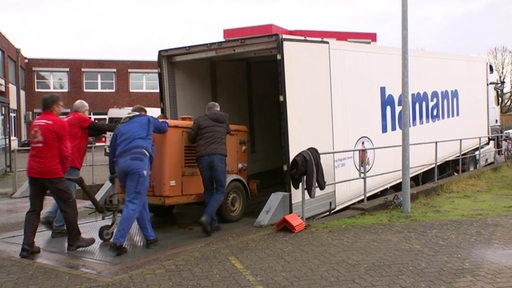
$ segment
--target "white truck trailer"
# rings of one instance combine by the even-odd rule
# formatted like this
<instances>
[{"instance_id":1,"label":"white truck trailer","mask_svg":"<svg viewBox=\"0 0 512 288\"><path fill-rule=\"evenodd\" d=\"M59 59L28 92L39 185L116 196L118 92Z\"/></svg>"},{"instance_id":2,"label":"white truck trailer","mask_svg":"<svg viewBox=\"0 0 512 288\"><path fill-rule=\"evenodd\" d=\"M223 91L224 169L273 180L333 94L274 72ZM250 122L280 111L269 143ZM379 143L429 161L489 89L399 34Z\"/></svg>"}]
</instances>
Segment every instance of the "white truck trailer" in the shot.
<instances>
[{"instance_id":1,"label":"white truck trailer","mask_svg":"<svg viewBox=\"0 0 512 288\"><path fill-rule=\"evenodd\" d=\"M401 182L401 148L372 149L400 145L402 137L401 128L402 111L401 84L401 49L329 39L300 37L281 34L270 34L163 50L159 51L161 105L170 119L177 119L182 115L201 116L208 101L218 101L222 109L230 114L230 122L249 126L249 148L248 163L249 179L258 179L262 187L267 186L264 179L271 179L279 185L276 191L291 192L291 211L301 215L301 193L290 185L288 167L294 156L311 146L320 150L327 188L321 192L317 190L316 197L306 201L306 217L340 209L363 199L365 186L368 197ZM487 141L491 125L499 125L498 115L488 111L496 111L494 101L489 101L486 58L480 57L468 57L418 51L409 51L410 111L410 173L414 181L421 181L425 171L431 171L435 163L445 163L456 158L461 153L475 153L481 147L490 152L486 160L478 156L464 158L488 163L494 159L493 141ZM361 180L359 152L352 149L362 149L363 141L368 153L366 186ZM439 144L412 145L439 140Z\"/></svg>"}]
</instances>

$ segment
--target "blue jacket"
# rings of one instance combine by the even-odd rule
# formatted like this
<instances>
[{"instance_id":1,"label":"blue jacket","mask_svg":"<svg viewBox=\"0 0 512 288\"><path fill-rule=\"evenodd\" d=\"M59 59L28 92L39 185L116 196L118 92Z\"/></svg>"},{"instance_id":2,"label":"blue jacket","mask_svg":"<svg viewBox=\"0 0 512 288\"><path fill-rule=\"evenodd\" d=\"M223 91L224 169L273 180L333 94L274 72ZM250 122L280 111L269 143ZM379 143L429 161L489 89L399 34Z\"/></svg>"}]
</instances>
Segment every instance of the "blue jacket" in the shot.
<instances>
[{"instance_id":1,"label":"blue jacket","mask_svg":"<svg viewBox=\"0 0 512 288\"><path fill-rule=\"evenodd\" d=\"M120 124L115 130L111 139L110 145L109 164L110 175L115 175L115 166L116 160L125 155L129 155L134 149L144 149L149 154L151 162L154 154L154 149L152 143L152 139L153 133L165 133L168 129L168 124L165 120L161 122L155 118L144 114L135 113L131 113L123 119Z\"/></svg>"}]
</instances>

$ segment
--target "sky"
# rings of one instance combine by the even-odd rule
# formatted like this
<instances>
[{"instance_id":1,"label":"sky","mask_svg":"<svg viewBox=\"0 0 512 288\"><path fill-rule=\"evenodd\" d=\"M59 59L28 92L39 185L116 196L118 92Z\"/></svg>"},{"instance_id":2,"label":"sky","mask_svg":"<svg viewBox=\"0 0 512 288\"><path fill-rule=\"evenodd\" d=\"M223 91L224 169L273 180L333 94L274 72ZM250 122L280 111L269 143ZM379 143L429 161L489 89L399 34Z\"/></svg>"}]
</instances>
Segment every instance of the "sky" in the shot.
<instances>
[{"instance_id":1,"label":"sky","mask_svg":"<svg viewBox=\"0 0 512 288\"><path fill-rule=\"evenodd\" d=\"M273 24L289 30L315 30L377 33L377 44L382 46L401 47L402 33L402 0L86 0L0 0L0 32L28 58L128 60L157 60L158 50L222 41L224 29L269 24ZM453 54L486 56L491 48L504 46L512 50L511 26L509 20L512 16L512 0L407 0L407 8L409 49Z\"/></svg>"}]
</instances>

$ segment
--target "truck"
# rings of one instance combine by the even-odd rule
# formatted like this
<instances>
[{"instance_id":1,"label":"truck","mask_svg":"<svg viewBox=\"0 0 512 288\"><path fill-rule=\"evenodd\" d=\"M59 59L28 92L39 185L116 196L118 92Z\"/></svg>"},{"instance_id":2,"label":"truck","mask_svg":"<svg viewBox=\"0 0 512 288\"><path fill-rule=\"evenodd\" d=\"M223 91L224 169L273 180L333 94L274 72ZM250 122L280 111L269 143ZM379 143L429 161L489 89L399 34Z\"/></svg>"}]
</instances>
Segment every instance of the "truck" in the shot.
<instances>
[{"instance_id":1,"label":"truck","mask_svg":"<svg viewBox=\"0 0 512 288\"><path fill-rule=\"evenodd\" d=\"M206 102L217 101L230 116L230 122L248 126L248 178L264 188L267 181L278 192L288 193L290 197L290 210L304 217L334 212L401 183L402 100L401 89L401 49L376 45L373 34L299 30L289 31L272 25L268 26L235 28L224 30L225 39L221 41L160 50L158 54L161 106L169 119L178 119L182 115L201 115ZM488 65L484 57L466 56L420 51L409 51L410 115L410 166L411 184L431 181L433 168L453 169L453 164L468 170L491 163L495 158L495 141L489 135L499 132L499 114L493 96L489 92ZM319 150L327 186L313 198L306 195L306 210L302 211L303 193L290 185L289 167L292 158L310 146ZM359 154L364 149L368 158L363 177Z\"/></svg>"}]
</instances>

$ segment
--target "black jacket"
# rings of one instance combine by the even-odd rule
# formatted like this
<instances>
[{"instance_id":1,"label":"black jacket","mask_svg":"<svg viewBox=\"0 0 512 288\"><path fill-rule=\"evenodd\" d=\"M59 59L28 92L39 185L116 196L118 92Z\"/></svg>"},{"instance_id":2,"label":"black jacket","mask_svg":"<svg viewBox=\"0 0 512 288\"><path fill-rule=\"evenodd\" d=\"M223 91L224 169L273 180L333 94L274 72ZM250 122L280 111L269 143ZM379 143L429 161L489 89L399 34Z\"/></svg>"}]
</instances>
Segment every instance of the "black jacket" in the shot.
<instances>
[{"instance_id":1,"label":"black jacket","mask_svg":"<svg viewBox=\"0 0 512 288\"><path fill-rule=\"evenodd\" d=\"M117 124L107 123L100 123L93 121L88 126L88 136L91 137L96 137L104 134L107 132L113 132L117 126Z\"/></svg>"},{"instance_id":2,"label":"black jacket","mask_svg":"<svg viewBox=\"0 0 512 288\"><path fill-rule=\"evenodd\" d=\"M196 152L197 157L214 154L219 154L227 157L226 140L226 134L229 134L231 131L229 127L229 117L227 113L220 111L210 111L196 118L193 123L192 127L188 134L189 141L196 144Z\"/></svg>"},{"instance_id":3,"label":"black jacket","mask_svg":"<svg viewBox=\"0 0 512 288\"><path fill-rule=\"evenodd\" d=\"M306 189L310 198L314 198L316 193L314 184L316 180L316 183L320 189L320 190L324 190L326 186L326 182L324 176L323 168L321 162L320 155L317 149L312 146L296 155L293 159L290 166L290 177L292 184L295 189L298 189L303 177L306 176Z\"/></svg>"}]
</instances>

